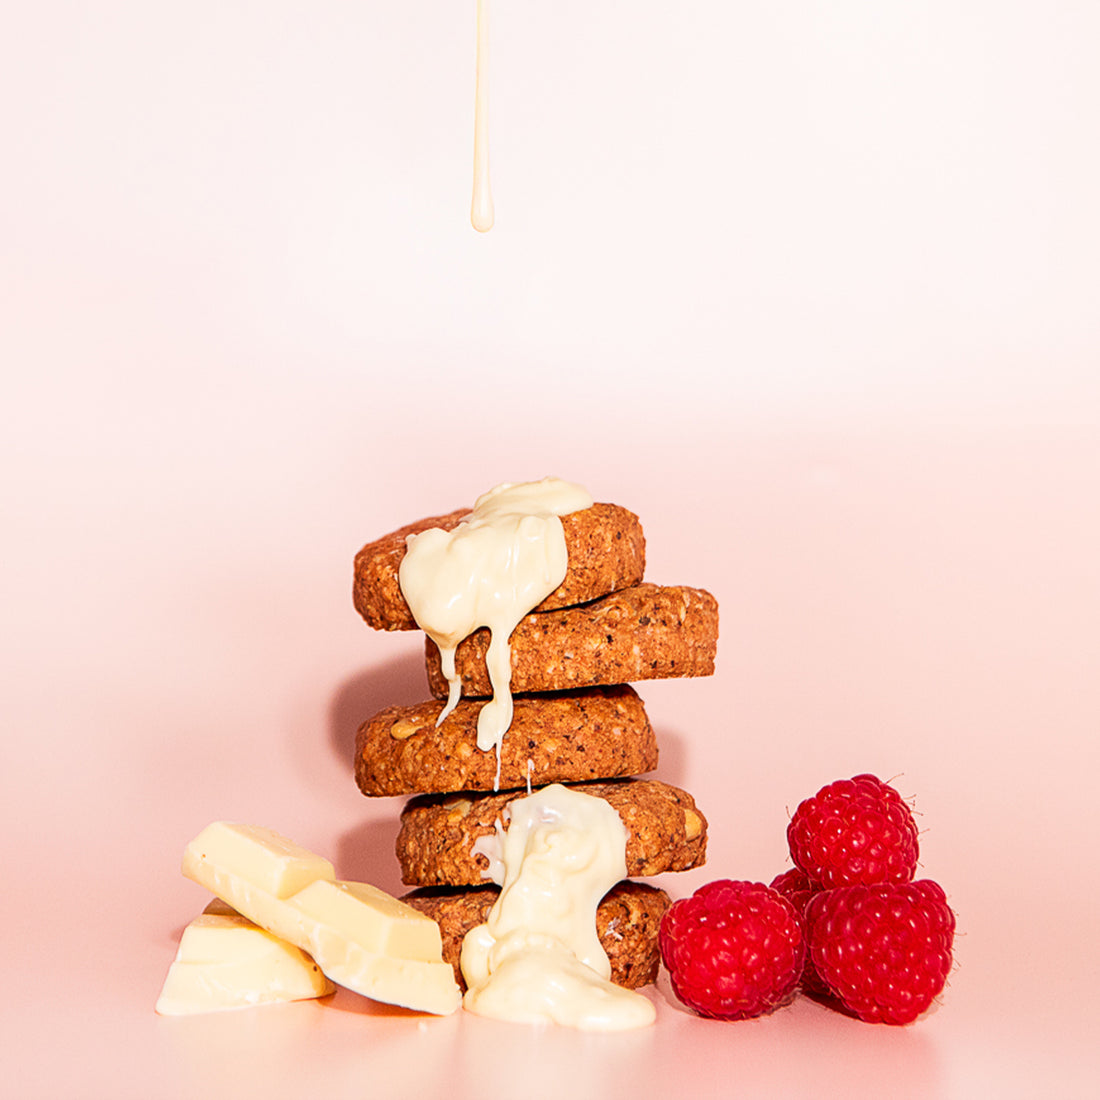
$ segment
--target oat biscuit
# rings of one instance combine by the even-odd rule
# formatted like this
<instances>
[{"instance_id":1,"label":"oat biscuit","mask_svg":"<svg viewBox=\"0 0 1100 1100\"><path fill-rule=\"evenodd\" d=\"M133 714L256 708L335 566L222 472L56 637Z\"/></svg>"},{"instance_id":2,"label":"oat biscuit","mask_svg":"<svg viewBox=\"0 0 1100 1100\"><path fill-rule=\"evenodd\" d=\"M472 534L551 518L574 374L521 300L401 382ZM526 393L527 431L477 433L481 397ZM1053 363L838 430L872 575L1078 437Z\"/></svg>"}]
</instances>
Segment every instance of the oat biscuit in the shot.
<instances>
[{"instance_id":1,"label":"oat biscuit","mask_svg":"<svg viewBox=\"0 0 1100 1100\"><path fill-rule=\"evenodd\" d=\"M616 684L662 678L713 674L718 634L718 604L710 593L700 589L644 583L612 593L580 607L528 614L521 620L511 636L512 692L545 692L602 684ZM484 697L492 694L485 658L490 638L489 631L481 628L457 647L456 664L464 696ZM447 698L447 683L441 672L439 649L427 638L425 651L430 690L437 698Z\"/></svg>"},{"instance_id":2,"label":"oat biscuit","mask_svg":"<svg viewBox=\"0 0 1100 1100\"><path fill-rule=\"evenodd\" d=\"M647 884L624 881L616 885L600 902L596 915L597 934L611 964L611 982L634 990L656 980L659 962L658 933L661 918L671 902L665 891ZM499 893L497 885L469 888L428 888L415 891L400 899L436 920L441 930L444 960L452 964L460 989L466 988L459 964L462 941L467 932L485 921Z\"/></svg>"},{"instance_id":3,"label":"oat biscuit","mask_svg":"<svg viewBox=\"0 0 1100 1100\"><path fill-rule=\"evenodd\" d=\"M622 588L638 584L645 573L645 539L638 516L615 504L597 503L591 507L561 517L568 556L568 571L563 583L538 606L545 610L586 602ZM452 530L472 509L462 508L446 515L428 518L401 528L362 547L354 559L353 604L367 623L378 630L416 630L416 623L400 589L398 571L406 550L406 537L434 527Z\"/></svg>"},{"instance_id":4,"label":"oat biscuit","mask_svg":"<svg viewBox=\"0 0 1100 1100\"><path fill-rule=\"evenodd\" d=\"M482 885L489 858L473 850L480 838L491 837L509 802L525 795L525 790L491 794L463 793L448 795L424 795L411 799L403 810L396 849L402 872L402 880L407 886ZM707 822L688 793L657 780L624 779L571 785L580 792L603 798L616 810L627 829L626 874L632 877L646 877L669 871L687 870L705 863Z\"/></svg>"},{"instance_id":5,"label":"oat biscuit","mask_svg":"<svg viewBox=\"0 0 1100 1100\"><path fill-rule=\"evenodd\" d=\"M500 789L564 782L576 782L636 775L655 769L658 759L656 740L641 700L631 687L623 685L534 696L515 696L513 722L501 744ZM496 752L478 750L476 726L483 700L463 700L438 728L435 723L445 703L434 699L413 706L390 706L362 724L356 737L355 774L360 790L368 796L379 796L494 789L497 765Z\"/></svg>"}]
</instances>

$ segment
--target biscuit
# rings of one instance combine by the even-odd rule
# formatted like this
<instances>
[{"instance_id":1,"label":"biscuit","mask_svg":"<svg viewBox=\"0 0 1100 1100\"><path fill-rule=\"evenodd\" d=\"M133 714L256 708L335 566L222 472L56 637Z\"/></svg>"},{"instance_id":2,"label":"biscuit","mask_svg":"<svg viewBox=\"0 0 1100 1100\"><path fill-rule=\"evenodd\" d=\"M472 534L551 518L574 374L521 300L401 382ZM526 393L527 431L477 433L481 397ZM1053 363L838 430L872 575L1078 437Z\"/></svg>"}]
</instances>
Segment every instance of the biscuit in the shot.
<instances>
[{"instance_id":1,"label":"biscuit","mask_svg":"<svg viewBox=\"0 0 1100 1100\"><path fill-rule=\"evenodd\" d=\"M641 774L655 769L658 759L656 740L642 702L633 689L625 685L535 696L515 696L513 721L501 744L499 787L506 789L564 781L576 782ZM368 796L378 796L494 789L497 765L496 752L478 750L476 724L483 702L463 699L438 728L435 723L445 703L434 699L411 706L390 706L361 724L356 737L355 776L360 790Z\"/></svg>"},{"instance_id":2,"label":"biscuit","mask_svg":"<svg viewBox=\"0 0 1100 1100\"><path fill-rule=\"evenodd\" d=\"M645 539L638 517L623 507L606 503L597 503L590 507L561 517L568 556L568 571L562 583L538 607L547 610L586 602L622 588L634 586L643 578L645 565ZM382 630L409 630L418 628L401 591L397 572L406 553L406 537L437 526L450 531L472 511L470 507L410 524L361 547L354 560L353 603L368 625Z\"/></svg>"},{"instance_id":3,"label":"biscuit","mask_svg":"<svg viewBox=\"0 0 1100 1100\"><path fill-rule=\"evenodd\" d=\"M624 881L619 883L601 900L596 913L597 934L611 964L611 982L634 990L656 980L659 963L658 931L661 919L672 900L665 891L647 884ZM486 885L467 889L442 887L417 890L400 899L437 921L440 926L444 960L452 964L460 989L466 989L459 962L463 938L474 926L484 923L499 893L497 885Z\"/></svg>"},{"instance_id":4,"label":"biscuit","mask_svg":"<svg viewBox=\"0 0 1100 1100\"><path fill-rule=\"evenodd\" d=\"M545 692L603 684L618 684L650 679L712 675L718 638L718 606L713 596L704 590L685 587L668 587L645 583L604 596L584 606L529 614L522 619L511 635L512 692ZM485 661L491 633L482 628L458 645L455 665L464 696L487 696L493 694ZM448 690L435 643L426 638L425 658L430 690L438 698L446 698Z\"/></svg>"},{"instance_id":5,"label":"biscuit","mask_svg":"<svg viewBox=\"0 0 1100 1100\"><path fill-rule=\"evenodd\" d=\"M493 836L509 802L525 796L524 790L490 794L464 793L448 795L422 795L410 800L403 809L396 849L404 884L412 886L483 885L489 864L487 855L473 850L479 840ZM572 789L604 799L617 811L627 830L626 876L641 877L693 868L705 862L707 822L689 794L657 780L623 779L573 785Z\"/></svg>"}]
</instances>

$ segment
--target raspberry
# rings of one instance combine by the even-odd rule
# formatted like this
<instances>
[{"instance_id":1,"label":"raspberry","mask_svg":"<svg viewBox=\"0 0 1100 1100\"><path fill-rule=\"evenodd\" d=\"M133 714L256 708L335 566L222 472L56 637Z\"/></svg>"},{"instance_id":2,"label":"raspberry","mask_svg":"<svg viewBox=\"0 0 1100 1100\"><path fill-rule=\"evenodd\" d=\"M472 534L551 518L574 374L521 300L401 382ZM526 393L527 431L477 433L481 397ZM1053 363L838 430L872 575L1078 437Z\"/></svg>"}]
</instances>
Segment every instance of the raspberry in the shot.
<instances>
[{"instance_id":1,"label":"raspberry","mask_svg":"<svg viewBox=\"0 0 1100 1100\"><path fill-rule=\"evenodd\" d=\"M793 861L810 879L827 889L848 885L912 881L918 858L917 828L911 811L896 790L873 776L865 774L829 784L798 806L788 826L787 837Z\"/></svg>"},{"instance_id":2,"label":"raspberry","mask_svg":"<svg viewBox=\"0 0 1100 1100\"><path fill-rule=\"evenodd\" d=\"M742 1020L770 1012L786 1002L795 990L805 957L805 937L799 916L786 898L763 884L719 879L698 889L691 897L674 902L662 919L658 938L661 954L677 997L701 1015L724 1020Z\"/></svg>"},{"instance_id":3,"label":"raspberry","mask_svg":"<svg viewBox=\"0 0 1100 1100\"><path fill-rule=\"evenodd\" d=\"M811 897L821 889L818 885L811 881L805 873L797 868L793 868L776 876L770 883L770 887L778 892L790 902L798 914L802 916Z\"/></svg>"},{"instance_id":4,"label":"raspberry","mask_svg":"<svg viewBox=\"0 0 1100 1100\"><path fill-rule=\"evenodd\" d=\"M795 910L803 924L804 933L806 928L805 912L811 898L821 891L821 887L814 883L798 868L793 868L776 876L769 886L786 898ZM827 990L814 971L811 957L807 949L803 969L800 976L800 985L805 992L812 994L827 994Z\"/></svg>"},{"instance_id":5,"label":"raspberry","mask_svg":"<svg viewBox=\"0 0 1100 1100\"><path fill-rule=\"evenodd\" d=\"M943 989L951 966L955 918L941 887L930 879L911 883L889 883L844 887L814 895L807 909L809 951L817 975L846 1008L863 1021L905 1025L923 1014Z\"/></svg>"}]
</instances>

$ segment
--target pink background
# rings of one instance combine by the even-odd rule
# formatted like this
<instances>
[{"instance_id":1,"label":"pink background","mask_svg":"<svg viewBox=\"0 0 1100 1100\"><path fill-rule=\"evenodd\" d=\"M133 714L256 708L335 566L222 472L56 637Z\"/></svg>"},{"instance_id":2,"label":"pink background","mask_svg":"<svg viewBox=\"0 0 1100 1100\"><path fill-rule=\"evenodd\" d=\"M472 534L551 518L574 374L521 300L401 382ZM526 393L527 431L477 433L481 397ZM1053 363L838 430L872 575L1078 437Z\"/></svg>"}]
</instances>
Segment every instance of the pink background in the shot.
<instances>
[{"instance_id":1,"label":"pink background","mask_svg":"<svg viewBox=\"0 0 1100 1100\"><path fill-rule=\"evenodd\" d=\"M522 1085L532 1096L643 1094L924 1097L1095 1095L1098 743L1100 724L1100 83L1095 66L1100 8L1082 3L576 3L495 5L491 128L498 227L484 238L469 229L473 3L80 3L0 6L0 365L3 382L2 759L4 1088L21 1097L486 1096ZM425 696L418 637L372 633L350 607L351 558L361 543L413 518L463 505L494 483L551 473L636 510L647 528L651 580L710 588L723 609L718 673L710 679L640 686L663 749L659 776L691 790L711 822L708 866L661 882L677 897L714 877L769 879L784 867L787 812L826 781L867 769L892 778L921 814L922 873L943 883L958 914L957 964L941 1007L909 1029L864 1026L805 1001L762 1021L726 1026L688 1016L659 985L657 1027L622 1037L509 1027L466 1016L423 1020L351 997L197 1019L158 1019L152 1008L182 928L207 898L177 872L183 845L217 817L266 823L334 858L340 873L400 889L392 847L401 800L364 800L350 776L354 726L382 706Z\"/></svg>"}]
</instances>

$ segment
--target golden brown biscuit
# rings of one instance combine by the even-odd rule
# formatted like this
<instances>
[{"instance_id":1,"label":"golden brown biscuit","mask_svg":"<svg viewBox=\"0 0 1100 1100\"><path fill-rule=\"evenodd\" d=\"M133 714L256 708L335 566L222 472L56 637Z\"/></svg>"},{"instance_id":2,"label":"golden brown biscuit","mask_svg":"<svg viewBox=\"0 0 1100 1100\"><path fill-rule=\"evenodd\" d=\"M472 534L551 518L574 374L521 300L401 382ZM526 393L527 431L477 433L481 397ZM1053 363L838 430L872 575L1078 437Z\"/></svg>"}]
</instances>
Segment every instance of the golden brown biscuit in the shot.
<instances>
[{"instance_id":1,"label":"golden brown biscuit","mask_svg":"<svg viewBox=\"0 0 1100 1100\"><path fill-rule=\"evenodd\" d=\"M611 982L634 990L656 980L659 963L658 932L661 919L672 901L665 891L643 883L624 881L616 885L600 902L596 915L597 934L611 964ZM462 940L471 929L485 921L499 893L497 885L487 885L462 889L441 887L417 890L400 899L436 920L441 930L444 960L453 966L457 982L464 992L466 988L459 964Z\"/></svg>"},{"instance_id":2,"label":"golden brown biscuit","mask_svg":"<svg viewBox=\"0 0 1100 1100\"><path fill-rule=\"evenodd\" d=\"M424 795L411 799L403 811L396 847L404 884L414 886L467 886L483 884L489 858L472 850L480 838L494 835L496 822L505 820L504 810L511 801L525 796L525 790L490 794L464 793L448 795ZM705 863L707 822L689 794L657 780L625 779L570 785L572 789L604 799L617 811L627 830L626 873L632 877L647 877L667 871L687 870Z\"/></svg>"},{"instance_id":3,"label":"golden brown biscuit","mask_svg":"<svg viewBox=\"0 0 1100 1100\"><path fill-rule=\"evenodd\" d=\"M631 687L624 685L542 695L514 697L514 719L501 744L500 789L567 781L576 782L635 775L653 770L659 761L656 740L641 700ZM355 773L359 788L368 796L378 796L494 789L497 766L496 752L478 750L476 724L483 701L463 700L438 728L434 725L445 703L434 699L413 706L390 706L362 724L356 738Z\"/></svg>"},{"instance_id":4,"label":"golden brown biscuit","mask_svg":"<svg viewBox=\"0 0 1100 1100\"><path fill-rule=\"evenodd\" d=\"M563 583L538 606L545 610L585 602L622 588L638 584L645 572L645 539L638 517L623 507L606 503L596 503L592 507L561 517L568 556L568 571ZM472 511L467 508L412 523L362 547L354 559L353 604L368 624L379 630L410 630L418 627L399 587L398 572L406 551L406 537L437 526L450 531Z\"/></svg>"},{"instance_id":5,"label":"golden brown biscuit","mask_svg":"<svg viewBox=\"0 0 1100 1100\"><path fill-rule=\"evenodd\" d=\"M541 692L672 677L711 675L714 669L718 632L718 608L715 598L703 589L642 584L613 593L580 607L529 614L521 620L511 636L512 692ZM484 697L492 694L485 660L491 633L481 628L457 647L456 666L464 696ZM440 668L440 653L434 642L426 638L426 665L431 693L445 699L449 688Z\"/></svg>"}]
</instances>

